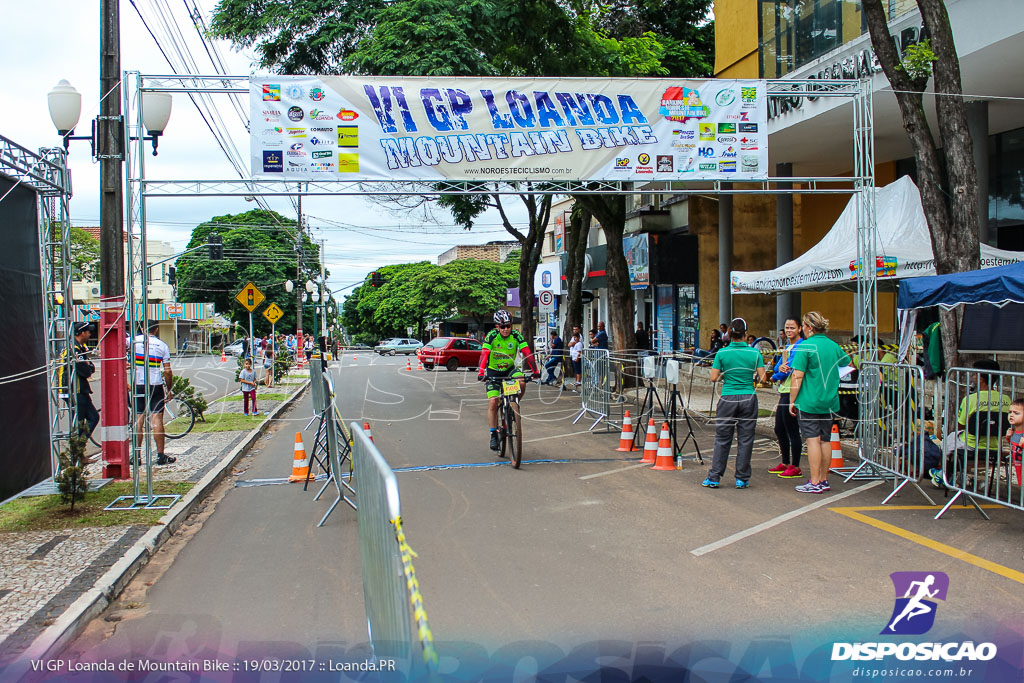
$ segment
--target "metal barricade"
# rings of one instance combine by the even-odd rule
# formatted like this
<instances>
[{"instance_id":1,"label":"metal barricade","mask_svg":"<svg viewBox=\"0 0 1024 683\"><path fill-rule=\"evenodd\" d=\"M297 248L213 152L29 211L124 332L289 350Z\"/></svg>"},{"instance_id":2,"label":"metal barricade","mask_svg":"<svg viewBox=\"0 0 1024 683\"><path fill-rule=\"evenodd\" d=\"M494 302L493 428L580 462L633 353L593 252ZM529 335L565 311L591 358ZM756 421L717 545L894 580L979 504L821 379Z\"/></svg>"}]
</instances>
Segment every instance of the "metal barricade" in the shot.
<instances>
[{"instance_id":1,"label":"metal barricade","mask_svg":"<svg viewBox=\"0 0 1024 683\"><path fill-rule=\"evenodd\" d=\"M358 510L355 498L356 491L352 483L352 436L344 432L345 426L336 402L333 379L329 374L325 374L324 382L327 401L327 406L321 418L327 443L327 451L329 459L329 478L313 500L318 500L329 485L334 484L338 495L316 526L321 527L339 503L343 501L354 510Z\"/></svg>"},{"instance_id":2,"label":"metal barricade","mask_svg":"<svg viewBox=\"0 0 1024 683\"><path fill-rule=\"evenodd\" d=\"M923 390L925 386L922 368L916 365L880 363L864 361L860 368L860 400L863 419L859 430L861 463L846 479L852 479L863 468L870 467L885 477L893 479L893 490L881 503L886 504L908 483L917 489L930 505L936 504L918 482L927 474L924 463L925 443Z\"/></svg>"},{"instance_id":3,"label":"metal barricade","mask_svg":"<svg viewBox=\"0 0 1024 683\"><path fill-rule=\"evenodd\" d=\"M309 364L309 374L311 382L311 387L314 417L319 417L326 409L326 396L324 386L324 373L319 362Z\"/></svg>"},{"instance_id":4,"label":"metal barricade","mask_svg":"<svg viewBox=\"0 0 1024 683\"><path fill-rule=\"evenodd\" d=\"M980 369L954 368L947 372L945 387L945 406L942 423L944 461L942 480L946 487L956 492L935 518L940 518L963 495L984 518L989 518L976 501L980 499L1024 511L1024 488L1021 483L1021 462L1011 456L1008 440L1009 416L1012 401L1024 394L1024 373Z\"/></svg>"},{"instance_id":5,"label":"metal barricade","mask_svg":"<svg viewBox=\"0 0 1024 683\"><path fill-rule=\"evenodd\" d=\"M610 413L610 378L609 351L605 349L584 349L581 355L582 365L581 409L573 421L573 425L585 415L597 415L596 419L589 429L593 429L603 420L607 419Z\"/></svg>"},{"instance_id":6,"label":"metal barricade","mask_svg":"<svg viewBox=\"0 0 1024 683\"><path fill-rule=\"evenodd\" d=\"M350 425L353 442L353 456L356 476L360 483L360 507L358 517L358 531L361 557L364 600L371 646L377 659L394 659L399 669L413 674L419 664L414 658L414 624L422 649L423 659L429 668L436 665L437 657L411 560L414 554L408 545L401 527L400 497L396 477L378 450L359 425L353 421Z\"/></svg>"}]
</instances>

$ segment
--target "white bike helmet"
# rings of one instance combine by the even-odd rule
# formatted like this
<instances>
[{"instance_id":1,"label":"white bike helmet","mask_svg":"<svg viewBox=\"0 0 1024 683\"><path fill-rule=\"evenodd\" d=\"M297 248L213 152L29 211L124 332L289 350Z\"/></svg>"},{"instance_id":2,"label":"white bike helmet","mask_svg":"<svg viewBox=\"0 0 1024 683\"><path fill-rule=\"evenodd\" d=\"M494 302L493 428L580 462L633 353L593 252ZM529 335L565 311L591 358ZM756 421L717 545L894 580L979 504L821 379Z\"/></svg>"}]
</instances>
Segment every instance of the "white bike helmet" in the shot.
<instances>
[{"instance_id":1,"label":"white bike helmet","mask_svg":"<svg viewBox=\"0 0 1024 683\"><path fill-rule=\"evenodd\" d=\"M511 316L507 311L503 309L498 309L494 314L493 318L496 325L506 325L511 324L512 320Z\"/></svg>"}]
</instances>

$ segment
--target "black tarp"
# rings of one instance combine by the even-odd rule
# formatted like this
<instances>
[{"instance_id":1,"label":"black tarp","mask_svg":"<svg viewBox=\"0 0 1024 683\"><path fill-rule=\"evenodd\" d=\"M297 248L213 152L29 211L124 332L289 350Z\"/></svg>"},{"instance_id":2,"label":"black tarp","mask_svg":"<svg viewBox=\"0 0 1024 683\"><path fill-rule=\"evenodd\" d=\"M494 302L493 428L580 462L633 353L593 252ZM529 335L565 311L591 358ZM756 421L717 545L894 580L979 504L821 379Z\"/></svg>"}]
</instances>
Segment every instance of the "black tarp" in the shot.
<instances>
[{"instance_id":1,"label":"black tarp","mask_svg":"<svg viewBox=\"0 0 1024 683\"><path fill-rule=\"evenodd\" d=\"M0 251L0 307L4 342L0 355L0 428L4 445L0 450L0 500L5 499L49 477L51 473L46 376L41 374L23 380L9 381L12 376L41 368L45 365L45 349L38 229L37 196L35 191L0 174L0 236L4 247Z\"/></svg>"}]
</instances>

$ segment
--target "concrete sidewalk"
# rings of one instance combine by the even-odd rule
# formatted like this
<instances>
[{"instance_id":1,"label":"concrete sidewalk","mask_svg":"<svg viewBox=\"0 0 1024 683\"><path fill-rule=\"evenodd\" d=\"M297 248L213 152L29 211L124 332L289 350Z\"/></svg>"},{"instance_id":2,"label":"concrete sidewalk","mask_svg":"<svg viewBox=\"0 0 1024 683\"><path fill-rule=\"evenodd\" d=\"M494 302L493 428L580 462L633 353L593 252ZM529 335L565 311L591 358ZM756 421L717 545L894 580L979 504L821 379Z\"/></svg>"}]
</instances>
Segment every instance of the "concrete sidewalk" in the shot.
<instances>
[{"instance_id":1,"label":"concrete sidewalk","mask_svg":"<svg viewBox=\"0 0 1024 683\"><path fill-rule=\"evenodd\" d=\"M301 395L309 384L308 375L295 371L272 389L260 388L263 394L279 393L288 395L281 401L260 400L261 422L254 419L250 430L193 432L178 441L167 441L166 453L177 458L177 463L154 468L154 480L189 482L196 484L153 526L137 525L0 533L0 678L16 673L13 664L57 654L86 624L109 604L149 559L263 435L273 421ZM207 422L215 423L219 416L242 413L241 401L220 400L212 402L206 413ZM89 479L100 478L100 465L90 466Z\"/></svg>"}]
</instances>

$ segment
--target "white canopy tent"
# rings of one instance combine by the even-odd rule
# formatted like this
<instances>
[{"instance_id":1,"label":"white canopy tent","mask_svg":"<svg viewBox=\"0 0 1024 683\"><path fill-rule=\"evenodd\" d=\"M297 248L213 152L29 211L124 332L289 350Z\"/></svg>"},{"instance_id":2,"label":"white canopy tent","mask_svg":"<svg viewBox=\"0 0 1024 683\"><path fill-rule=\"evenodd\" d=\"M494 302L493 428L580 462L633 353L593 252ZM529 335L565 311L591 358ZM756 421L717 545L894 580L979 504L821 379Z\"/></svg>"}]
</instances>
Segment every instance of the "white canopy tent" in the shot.
<instances>
[{"instance_id":1,"label":"white canopy tent","mask_svg":"<svg viewBox=\"0 0 1024 683\"><path fill-rule=\"evenodd\" d=\"M775 293L804 290L852 290L856 288L855 277L860 265L857 260L857 215L855 198L851 198L836 223L820 242L796 259L770 271L731 271L731 290L733 294ZM935 275L930 236L921 203L919 191L909 176L904 176L889 185L876 189L876 218L879 239L876 264L879 286L905 278ZM987 268L1024 261L1024 252L1007 251L981 244L981 268Z\"/></svg>"}]
</instances>

